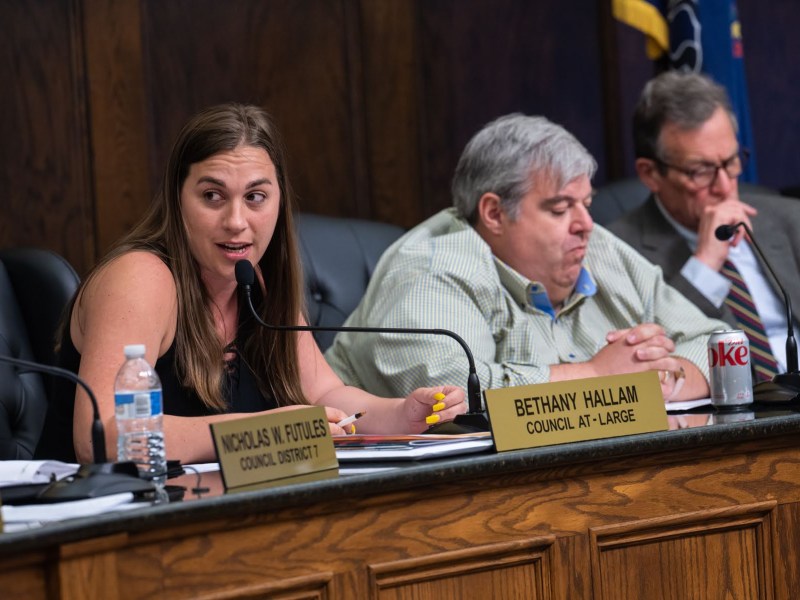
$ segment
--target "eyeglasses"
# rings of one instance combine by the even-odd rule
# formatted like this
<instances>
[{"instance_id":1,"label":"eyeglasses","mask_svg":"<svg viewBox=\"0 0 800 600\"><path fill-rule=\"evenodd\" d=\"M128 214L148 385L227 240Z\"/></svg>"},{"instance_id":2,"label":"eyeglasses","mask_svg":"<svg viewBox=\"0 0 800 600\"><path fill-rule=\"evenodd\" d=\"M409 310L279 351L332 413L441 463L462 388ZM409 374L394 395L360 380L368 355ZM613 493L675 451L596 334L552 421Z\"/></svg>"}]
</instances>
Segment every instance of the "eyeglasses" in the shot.
<instances>
[{"instance_id":1,"label":"eyeglasses","mask_svg":"<svg viewBox=\"0 0 800 600\"><path fill-rule=\"evenodd\" d=\"M658 164L662 166L679 172L685 175L697 188L704 188L712 186L716 180L719 170L724 169L729 178L736 178L741 174L747 163L749 156L749 150L742 148L734 155L718 164L709 163L705 163L695 168L689 169L668 163L658 158L652 159Z\"/></svg>"}]
</instances>

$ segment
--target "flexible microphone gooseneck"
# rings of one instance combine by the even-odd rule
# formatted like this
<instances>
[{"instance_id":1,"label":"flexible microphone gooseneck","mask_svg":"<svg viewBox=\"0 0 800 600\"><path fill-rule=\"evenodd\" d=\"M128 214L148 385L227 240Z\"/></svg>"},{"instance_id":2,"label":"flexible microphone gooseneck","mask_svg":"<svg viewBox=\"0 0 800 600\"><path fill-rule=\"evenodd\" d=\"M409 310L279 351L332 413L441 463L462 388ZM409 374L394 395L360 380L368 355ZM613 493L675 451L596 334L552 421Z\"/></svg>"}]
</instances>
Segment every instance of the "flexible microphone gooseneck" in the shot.
<instances>
[{"instance_id":1,"label":"flexible microphone gooseneck","mask_svg":"<svg viewBox=\"0 0 800 600\"><path fill-rule=\"evenodd\" d=\"M21 368L30 371L40 372L59 377L66 378L80 386L85 390L91 401L93 409L92 438L94 464L101 464L106 462L106 454L104 428L100 419L98 406L95 395L87 383L78 376L70 371L60 368L6 356L0 355L0 362L4 362Z\"/></svg>"},{"instance_id":2,"label":"flexible microphone gooseneck","mask_svg":"<svg viewBox=\"0 0 800 600\"><path fill-rule=\"evenodd\" d=\"M346 327L271 325L261 319L252 303L251 289L255 281L255 272L251 263L246 258L235 263L235 273L237 284L243 289L249 310L260 325L269 329L288 331L321 331L342 332L351 331L355 332L444 335L454 339L464 349L469 365L469 372L467 384L467 393L468 413L456 416L453 421L433 425L424 433L453 434L489 431L488 419L481 409L481 388L472 353L465 341L458 334L445 329L399 328Z\"/></svg>"},{"instance_id":3,"label":"flexible microphone gooseneck","mask_svg":"<svg viewBox=\"0 0 800 600\"><path fill-rule=\"evenodd\" d=\"M53 502L89 498L124 492L140 493L154 491L153 484L139 478L138 470L134 462L107 463L104 428L99 415L99 408L95 395L87 383L77 375L69 370L11 357L0 354L0 362L7 363L20 368L22 372L29 371L39 372L67 379L82 387L90 398L93 410L92 434L93 456L93 464L81 465L74 476L54 482L40 492L38 499L43 502Z\"/></svg>"},{"instance_id":4,"label":"flexible microphone gooseneck","mask_svg":"<svg viewBox=\"0 0 800 600\"><path fill-rule=\"evenodd\" d=\"M794 335L793 316L790 298L786 292L757 242L751 230L746 223L741 222L731 225L721 225L715 229L715 237L722 242L730 239L739 227L743 227L763 263L767 268L774 282L783 296L787 321L786 357L787 373L776 375L772 381L777 385L791 388L800 394L800 372L798 372L798 355L796 339Z\"/></svg>"}]
</instances>

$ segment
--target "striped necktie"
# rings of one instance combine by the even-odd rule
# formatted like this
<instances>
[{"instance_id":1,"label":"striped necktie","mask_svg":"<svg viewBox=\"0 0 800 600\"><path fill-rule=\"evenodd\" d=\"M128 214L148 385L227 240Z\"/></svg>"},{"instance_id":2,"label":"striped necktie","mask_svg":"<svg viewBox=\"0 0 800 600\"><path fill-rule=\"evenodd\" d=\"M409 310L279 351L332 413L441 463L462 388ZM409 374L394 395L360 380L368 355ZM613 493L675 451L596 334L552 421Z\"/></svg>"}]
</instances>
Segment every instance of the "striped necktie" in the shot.
<instances>
[{"instance_id":1,"label":"striped necktie","mask_svg":"<svg viewBox=\"0 0 800 600\"><path fill-rule=\"evenodd\" d=\"M733 313L739 326L746 334L749 339L752 364L757 380L768 380L778 373L778 367L770 346L766 333L747 285L732 262L726 260L721 271L731 282L731 287L725 302Z\"/></svg>"}]
</instances>

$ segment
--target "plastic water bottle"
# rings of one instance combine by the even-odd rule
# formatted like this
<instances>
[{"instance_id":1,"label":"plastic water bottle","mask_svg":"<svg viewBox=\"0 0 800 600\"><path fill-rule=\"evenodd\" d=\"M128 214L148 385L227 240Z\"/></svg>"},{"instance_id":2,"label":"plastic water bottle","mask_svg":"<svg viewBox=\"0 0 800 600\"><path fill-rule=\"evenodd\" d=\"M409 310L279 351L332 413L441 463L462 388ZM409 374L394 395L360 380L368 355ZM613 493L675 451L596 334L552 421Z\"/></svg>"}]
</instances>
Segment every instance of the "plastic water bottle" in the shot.
<instances>
[{"instance_id":1,"label":"plastic water bottle","mask_svg":"<svg viewBox=\"0 0 800 600\"><path fill-rule=\"evenodd\" d=\"M166 456L162 424L163 416L162 393L161 383L157 374L145 358L145 345L126 345L124 349L125 360L116 377L114 388L116 421L118 432L118 460L135 462L142 477L151 480L159 487L163 486L166 480Z\"/></svg>"}]
</instances>

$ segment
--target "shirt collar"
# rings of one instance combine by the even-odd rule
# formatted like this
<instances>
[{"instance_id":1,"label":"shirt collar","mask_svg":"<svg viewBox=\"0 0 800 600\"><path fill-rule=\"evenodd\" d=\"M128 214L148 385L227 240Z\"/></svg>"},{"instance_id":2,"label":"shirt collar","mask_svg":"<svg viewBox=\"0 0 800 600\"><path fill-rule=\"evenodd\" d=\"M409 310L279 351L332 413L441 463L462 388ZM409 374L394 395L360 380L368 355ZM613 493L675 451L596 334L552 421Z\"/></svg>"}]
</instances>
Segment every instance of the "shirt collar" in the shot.
<instances>
[{"instance_id":1,"label":"shirt collar","mask_svg":"<svg viewBox=\"0 0 800 600\"><path fill-rule=\"evenodd\" d=\"M557 313L550 302L544 285L539 282L530 281L498 258L494 257L499 277L502 284L519 306L530 306L548 314L554 319L558 318L558 314L570 309L584 298L594 295L597 291L597 287L589 271L583 266L580 272L573 292L567 300L561 310Z\"/></svg>"},{"instance_id":2,"label":"shirt collar","mask_svg":"<svg viewBox=\"0 0 800 600\"><path fill-rule=\"evenodd\" d=\"M698 236L696 232L684 226L676 220L671 215L664 206L658 196L654 194L655 202L657 207L663 216L667 221L679 234L687 243L693 251L696 250L698 242Z\"/></svg>"}]
</instances>

